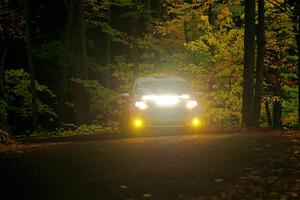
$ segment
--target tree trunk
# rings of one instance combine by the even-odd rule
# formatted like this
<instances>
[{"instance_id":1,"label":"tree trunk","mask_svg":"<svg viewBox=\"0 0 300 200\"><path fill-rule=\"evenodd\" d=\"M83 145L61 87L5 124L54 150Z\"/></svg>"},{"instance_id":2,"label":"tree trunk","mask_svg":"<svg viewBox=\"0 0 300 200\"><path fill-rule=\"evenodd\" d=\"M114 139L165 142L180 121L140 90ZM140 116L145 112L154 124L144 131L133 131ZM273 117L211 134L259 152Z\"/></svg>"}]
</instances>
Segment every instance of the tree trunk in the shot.
<instances>
[{"instance_id":1,"label":"tree trunk","mask_svg":"<svg viewBox=\"0 0 300 200\"><path fill-rule=\"evenodd\" d=\"M281 128L282 124L281 120L282 114L282 108L281 103L282 105L281 99L276 99L273 103L273 128ZM282 94L281 93L281 82L277 70L276 73L276 82L274 88L274 96L280 98Z\"/></svg>"},{"instance_id":2,"label":"tree trunk","mask_svg":"<svg viewBox=\"0 0 300 200\"><path fill-rule=\"evenodd\" d=\"M151 31L151 3L150 1L152 0L146 0L144 3L146 10L146 17L145 24L144 26L146 27L145 32ZM147 46L146 52L147 58L147 63L149 67L150 69L151 67L152 62L151 57L151 49ZM155 73L156 71L155 66L153 69L152 67L152 72Z\"/></svg>"},{"instance_id":3,"label":"tree trunk","mask_svg":"<svg viewBox=\"0 0 300 200\"><path fill-rule=\"evenodd\" d=\"M183 23L184 33L184 37L185 43L188 43L189 42L188 35L187 23L185 20Z\"/></svg>"},{"instance_id":4,"label":"tree trunk","mask_svg":"<svg viewBox=\"0 0 300 200\"><path fill-rule=\"evenodd\" d=\"M88 72L86 64L87 54L85 35L85 31L84 12L83 0L71 0L71 7L70 5L71 13L71 38L73 58L74 64L73 62L74 68L74 77L83 80L88 80ZM73 83L73 96L74 104L75 118L78 125L87 123L89 121L88 118L89 109L88 104L88 98L87 94L81 86L77 83Z\"/></svg>"},{"instance_id":5,"label":"tree trunk","mask_svg":"<svg viewBox=\"0 0 300 200\"><path fill-rule=\"evenodd\" d=\"M31 108L32 106L32 127L33 131L37 131L37 118L38 114L37 101L36 89L35 78L35 70L33 60L33 55L32 50L33 50L31 34L31 15L30 11L31 5L31 0L25 0L23 1L24 7L25 27L26 38L27 54L27 58L28 66L30 77L30 82L32 97Z\"/></svg>"},{"instance_id":6,"label":"tree trunk","mask_svg":"<svg viewBox=\"0 0 300 200\"><path fill-rule=\"evenodd\" d=\"M298 30L295 31L297 31L296 38L297 47L298 53L298 64L297 68L298 72L298 125L300 128L300 3L299 1L300 0L296 1L296 6L297 10L296 15L296 22L298 17ZM294 26L296 30L297 29L296 26Z\"/></svg>"},{"instance_id":7,"label":"tree trunk","mask_svg":"<svg viewBox=\"0 0 300 200\"><path fill-rule=\"evenodd\" d=\"M264 7L265 3L264 0L258 0L258 24L256 32L257 36L257 58L256 62L255 81L255 90L254 111L253 118L254 125L255 127L259 127L260 120L261 106L262 90L262 86L264 67L265 47L265 37L264 18L265 12Z\"/></svg>"},{"instance_id":8,"label":"tree trunk","mask_svg":"<svg viewBox=\"0 0 300 200\"><path fill-rule=\"evenodd\" d=\"M0 75L0 103L5 103L5 90L4 86L5 74L5 60L7 53L7 45L4 35L1 39L2 44L0 45L4 48L2 48L0 54L1 52ZM0 128L8 129L7 117L6 114L7 114L5 109L0 112Z\"/></svg>"},{"instance_id":9,"label":"tree trunk","mask_svg":"<svg viewBox=\"0 0 300 200\"><path fill-rule=\"evenodd\" d=\"M242 122L243 126L247 128L253 126L253 119L254 97L254 78L255 56L255 0L245 0L245 25L244 48L244 58L243 87L243 91L242 114Z\"/></svg>"},{"instance_id":10,"label":"tree trunk","mask_svg":"<svg viewBox=\"0 0 300 200\"><path fill-rule=\"evenodd\" d=\"M136 75L139 71L139 67L140 55L137 42L137 38L140 37L141 33L140 28L140 19L138 18L136 19L134 19L133 26L133 32L132 51L132 56L133 70Z\"/></svg>"},{"instance_id":11,"label":"tree trunk","mask_svg":"<svg viewBox=\"0 0 300 200\"><path fill-rule=\"evenodd\" d=\"M65 102L73 101L67 97L72 97L72 93L71 95L72 90L70 90L71 85L70 83L70 79L74 76L72 72L73 69L70 69L70 67L66 65L61 65L59 69L56 77L57 83L56 85L62 86L58 88L57 89L57 95L56 93L57 99L57 110L59 121L65 123L71 123L75 121L69 118L71 117L70 108L66 106ZM66 13L66 17L65 24L63 32L63 38L62 42L66 49L70 50L70 54L71 52L71 42L70 37L71 39L72 25L72 14L70 6L71 6L69 1L65 0L64 1Z\"/></svg>"},{"instance_id":12,"label":"tree trunk","mask_svg":"<svg viewBox=\"0 0 300 200\"><path fill-rule=\"evenodd\" d=\"M277 101L273 103L273 128L281 128L282 124L281 120L282 114L282 110L281 101Z\"/></svg>"},{"instance_id":13,"label":"tree trunk","mask_svg":"<svg viewBox=\"0 0 300 200\"><path fill-rule=\"evenodd\" d=\"M4 68L5 64L5 60L7 53L7 45L4 37L0 39L3 41L1 42L3 42L1 46L3 46L3 49L1 49L1 55L0 72L0 102L1 100L3 101L5 100L4 95L5 97L4 92L5 94L4 85L5 73Z\"/></svg>"},{"instance_id":14,"label":"tree trunk","mask_svg":"<svg viewBox=\"0 0 300 200\"><path fill-rule=\"evenodd\" d=\"M138 60L139 56L138 49L136 48L138 48L136 44L134 43L136 42L133 42L132 47L132 54L133 70L136 75L139 71L139 66L138 62L139 58Z\"/></svg>"},{"instance_id":15,"label":"tree trunk","mask_svg":"<svg viewBox=\"0 0 300 200\"><path fill-rule=\"evenodd\" d=\"M106 56L106 64L105 77L106 87L110 87L110 75L111 59L112 61L111 56L111 38L108 32L107 34L107 39ZM108 16L106 17L108 17L107 21L110 26L111 24L111 9L109 4L108 9L108 14L107 12Z\"/></svg>"},{"instance_id":16,"label":"tree trunk","mask_svg":"<svg viewBox=\"0 0 300 200\"><path fill-rule=\"evenodd\" d=\"M152 15L151 17L152 12L151 7L151 0L146 0L146 2L144 2L146 10L147 10L147 12L146 16L147 14L146 18L147 16L146 23L147 23L146 28L147 26L146 31L150 31L149 26L151 23L151 19Z\"/></svg>"},{"instance_id":17,"label":"tree trunk","mask_svg":"<svg viewBox=\"0 0 300 200\"><path fill-rule=\"evenodd\" d=\"M269 128L270 127L272 127L272 121L271 114L269 106L269 102L267 100L265 103L265 107L266 115Z\"/></svg>"},{"instance_id":18,"label":"tree trunk","mask_svg":"<svg viewBox=\"0 0 300 200\"><path fill-rule=\"evenodd\" d=\"M216 14L213 8L213 5L211 5L208 10L209 21L210 25L215 26L216 24ZM209 45L211 55L213 56L215 55L217 50L217 46L212 44Z\"/></svg>"},{"instance_id":19,"label":"tree trunk","mask_svg":"<svg viewBox=\"0 0 300 200\"><path fill-rule=\"evenodd\" d=\"M298 125L300 128L300 30L296 36L297 43L298 55L297 73L298 77Z\"/></svg>"}]
</instances>

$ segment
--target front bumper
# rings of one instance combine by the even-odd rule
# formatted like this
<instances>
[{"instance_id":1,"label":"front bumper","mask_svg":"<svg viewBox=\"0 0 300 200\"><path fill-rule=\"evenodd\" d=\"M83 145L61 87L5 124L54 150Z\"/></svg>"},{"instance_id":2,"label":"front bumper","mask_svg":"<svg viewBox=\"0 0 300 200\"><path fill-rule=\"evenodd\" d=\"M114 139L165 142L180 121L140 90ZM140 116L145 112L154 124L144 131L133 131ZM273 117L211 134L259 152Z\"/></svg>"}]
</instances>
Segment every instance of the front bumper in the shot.
<instances>
[{"instance_id":1,"label":"front bumper","mask_svg":"<svg viewBox=\"0 0 300 200\"><path fill-rule=\"evenodd\" d=\"M203 124L203 120L201 117L199 110L195 109L196 110L189 110L185 108L179 107L172 107L168 108L161 107L163 108L153 108L143 111L141 111L137 109L132 110L130 114L130 121L132 126L135 127L137 120L139 121L138 125L139 126L135 128L143 127L147 128L148 127L152 128L167 127L191 127L198 128L202 126Z\"/></svg>"}]
</instances>

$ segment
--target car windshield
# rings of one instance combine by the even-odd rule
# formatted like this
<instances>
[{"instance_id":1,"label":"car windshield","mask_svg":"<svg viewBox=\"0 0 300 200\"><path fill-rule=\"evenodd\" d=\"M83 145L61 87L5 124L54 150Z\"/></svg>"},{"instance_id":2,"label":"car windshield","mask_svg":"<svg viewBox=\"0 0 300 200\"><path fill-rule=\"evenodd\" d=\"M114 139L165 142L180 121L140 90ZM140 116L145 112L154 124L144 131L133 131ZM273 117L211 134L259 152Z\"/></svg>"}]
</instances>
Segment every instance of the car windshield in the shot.
<instances>
[{"instance_id":1,"label":"car windshield","mask_svg":"<svg viewBox=\"0 0 300 200\"><path fill-rule=\"evenodd\" d=\"M138 84L137 85L135 93L138 95L155 94L178 94L176 95L189 94L190 92L190 90L186 83L182 81L150 81L146 82L142 82Z\"/></svg>"}]
</instances>

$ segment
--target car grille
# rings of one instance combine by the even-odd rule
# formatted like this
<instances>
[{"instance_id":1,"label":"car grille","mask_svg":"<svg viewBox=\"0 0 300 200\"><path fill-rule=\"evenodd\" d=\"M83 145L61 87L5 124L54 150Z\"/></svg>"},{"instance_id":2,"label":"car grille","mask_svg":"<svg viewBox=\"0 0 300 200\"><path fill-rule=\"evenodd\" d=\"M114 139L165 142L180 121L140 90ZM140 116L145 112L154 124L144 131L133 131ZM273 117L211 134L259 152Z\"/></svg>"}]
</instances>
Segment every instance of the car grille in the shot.
<instances>
[{"instance_id":1,"label":"car grille","mask_svg":"<svg viewBox=\"0 0 300 200\"><path fill-rule=\"evenodd\" d=\"M185 122L187 119L187 113L186 109L178 107L166 108L161 108L163 107L157 108L151 107L153 108L149 109L145 117L146 117L149 122L153 125L157 126L166 125L166 124L171 126L174 125L185 124Z\"/></svg>"}]
</instances>

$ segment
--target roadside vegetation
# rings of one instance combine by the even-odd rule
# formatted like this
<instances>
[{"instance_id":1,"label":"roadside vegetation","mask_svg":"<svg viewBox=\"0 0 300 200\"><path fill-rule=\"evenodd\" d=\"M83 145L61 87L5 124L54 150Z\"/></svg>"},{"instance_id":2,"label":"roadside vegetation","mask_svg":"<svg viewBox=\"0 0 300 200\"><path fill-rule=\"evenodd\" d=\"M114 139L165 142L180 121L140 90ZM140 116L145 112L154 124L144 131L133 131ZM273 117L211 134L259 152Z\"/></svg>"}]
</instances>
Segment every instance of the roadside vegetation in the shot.
<instances>
[{"instance_id":1,"label":"roadside vegetation","mask_svg":"<svg viewBox=\"0 0 300 200\"><path fill-rule=\"evenodd\" d=\"M15 136L43 133L47 135L98 133L117 130L121 114L122 102L119 93L128 92L135 77L146 75L170 75L181 76L187 80L195 91L204 92L199 99L208 126L217 128L234 127L269 127L290 129L298 128L299 122L298 90L299 84L297 70L299 71L299 29L300 3L296 0L260 0L256 3L249 0L242 1L196 0L191 1L173 0L97 0L43 1L18 0L0 2L0 111L1 139L4 132Z\"/></svg>"}]
</instances>

